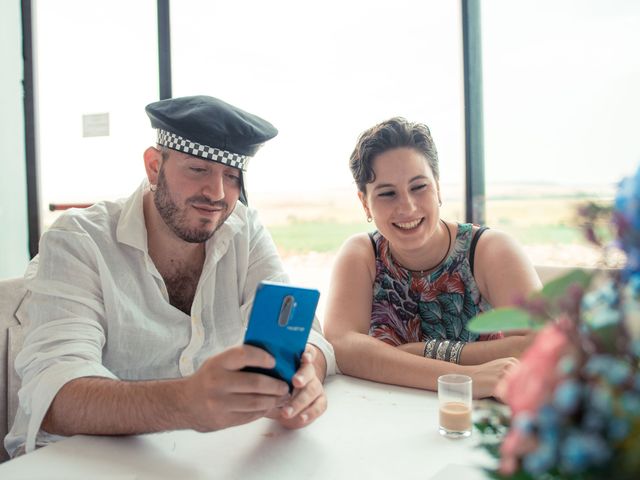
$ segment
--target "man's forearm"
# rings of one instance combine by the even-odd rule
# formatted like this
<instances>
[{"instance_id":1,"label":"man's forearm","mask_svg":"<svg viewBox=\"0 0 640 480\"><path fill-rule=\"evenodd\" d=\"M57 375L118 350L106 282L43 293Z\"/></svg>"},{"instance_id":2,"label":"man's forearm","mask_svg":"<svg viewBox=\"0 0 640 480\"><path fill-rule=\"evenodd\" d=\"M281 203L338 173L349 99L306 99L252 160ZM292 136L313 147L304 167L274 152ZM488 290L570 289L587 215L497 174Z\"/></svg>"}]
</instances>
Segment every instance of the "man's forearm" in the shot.
<instances>
[{"instance_id":1,"label":"man's forearm","mask_svg":"<svg viewBox=\"0 0 640 480\"><path fill-rule=\"evenodd\" d=\"M135 434L189 428L189 413L184 400L184 379L128 382L102 378L88 377L73 380L62 387L54 399L42 423L42 429L49 433L68 436L78 434L118 435L125 434Z\"/></svg>"}]
</instances>

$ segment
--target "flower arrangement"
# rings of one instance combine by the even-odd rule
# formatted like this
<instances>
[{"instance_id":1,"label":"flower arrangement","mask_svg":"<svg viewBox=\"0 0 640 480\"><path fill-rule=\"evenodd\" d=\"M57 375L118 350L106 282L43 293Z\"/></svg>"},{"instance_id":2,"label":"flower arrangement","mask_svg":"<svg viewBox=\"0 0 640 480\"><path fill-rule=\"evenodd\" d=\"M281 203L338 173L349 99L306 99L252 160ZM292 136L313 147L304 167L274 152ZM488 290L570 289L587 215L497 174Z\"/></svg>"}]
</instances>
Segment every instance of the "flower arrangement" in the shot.
<instances>
[{"instance_id":1,"label":"flower arrangement","mask_svg":"<svg viewBox=\"0 0 640 480\"><path fill-rule=\"evenodd\" d=\"M615 245L623 250L627 259L624 269L600 269L593 275L579 269L549 283L537 295L521 301L517 308L497 309L479 316L469 325L472 330L483 332L527 327L539 330L530 348L523 354L520 364L506 376L499 386L500 395L511 410L511 416L488 415L476 424L483 436L482 446L499 460L499 467L487 470L490 478L507 479L640 479L640 168L637 173L620 183L612 211L591 204L580 211L589 240L604 247L603 267L607 267L607 253L610 248L598 234L604 217L614 229Z\"/></svg>"}]
</instances>

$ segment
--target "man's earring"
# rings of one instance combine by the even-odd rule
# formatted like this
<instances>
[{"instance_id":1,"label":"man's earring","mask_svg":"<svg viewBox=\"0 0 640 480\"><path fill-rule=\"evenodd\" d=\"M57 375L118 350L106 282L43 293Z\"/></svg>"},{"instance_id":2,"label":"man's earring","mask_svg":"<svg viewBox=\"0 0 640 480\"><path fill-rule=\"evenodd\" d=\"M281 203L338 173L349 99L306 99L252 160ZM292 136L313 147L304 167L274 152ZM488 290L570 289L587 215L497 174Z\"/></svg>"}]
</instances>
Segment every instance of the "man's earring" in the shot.
<instances>
[{"instance_id":1,"label":"man's earring","mask_svg":"<svg viewBox=\"0 0 640 480\"><path fill-rule=\"evenodd\" d=\"M153 184L150 185L150 190L151 192L155 192L157 190L157 186Z\"/></svg>"}]
</instances>

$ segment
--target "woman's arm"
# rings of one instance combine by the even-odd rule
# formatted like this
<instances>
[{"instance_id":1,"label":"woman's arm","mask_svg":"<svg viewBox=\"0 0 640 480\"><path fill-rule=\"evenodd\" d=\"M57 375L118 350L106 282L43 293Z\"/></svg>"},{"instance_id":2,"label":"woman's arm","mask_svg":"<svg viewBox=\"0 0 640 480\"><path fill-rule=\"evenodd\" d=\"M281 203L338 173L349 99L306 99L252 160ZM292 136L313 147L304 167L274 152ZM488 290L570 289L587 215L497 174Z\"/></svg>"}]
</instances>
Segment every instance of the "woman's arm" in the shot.
<instances>
[{"instance_id":1,"label":"woman's arm","mask_svg":"<svg viewBox=\"0 0 640 480\"><path fill-rule=\"evenodd\" d=\"M510 357L519 357L532 341L534 336L534 332L530 332L525 335L521 332L517 335L509 335L502 339L472 342L468 343L464 346L460 355L460 365L477 365L501 358ZM424 353L425 342L416 342L398 346L397 349L420 356Z\"/></svg>"},{"instance_id":2,"label":"woman's arm","mask_svg":"<svg viewBox=\"0 0 640 480\"><path fill-rule=\"evenodd\" d=\"M486 230L477 242L474 270L474 277L482 296L495 308L510 306L514 305L518 300L527 297L536 291L541 289L542 285L532 264L520 245L508 235L500 231ZM506 334L504 339L476 342L467 344L462 351L460 360L462 364L472 365L481 363L506 356L519 357L531 343L536 333L520 330Z\"/></svg>"},{"instance_id":3,"label":"woman's arm","mask_svg":"<svg viewBox=\"0 0 640 480\"><path fill-rule=\"evenodd\" d=\"M525 298L543 287L531 262L522 248L518 243L504 232L488 230L478 240L476 249L474 269L474 276L481 294L494 308L512 306L520 299Z\"/></svg>"},{"instance_id":4,"label":"woman's arm","mask_svg":"<svg viewBox=\"0 0 640 480\"><path fill-rule=\"evenodd\" d=\"M371 316L373 278L375 277L375 260L370 241L366 235L358 235L348 240L339 253L334 265L330 290L327 302L325 321L325 334L334 347L338 366L343 373L379 382L435 390L437 389L437 379L440 375L448 373L458 373L470 375L474 380L474 396L479 397L495 395L494 389L498 380L517 360L510 358L501 359L479 366L465 366L425 358L392 346L368 335Z\"/></svg>"}]
</instances>

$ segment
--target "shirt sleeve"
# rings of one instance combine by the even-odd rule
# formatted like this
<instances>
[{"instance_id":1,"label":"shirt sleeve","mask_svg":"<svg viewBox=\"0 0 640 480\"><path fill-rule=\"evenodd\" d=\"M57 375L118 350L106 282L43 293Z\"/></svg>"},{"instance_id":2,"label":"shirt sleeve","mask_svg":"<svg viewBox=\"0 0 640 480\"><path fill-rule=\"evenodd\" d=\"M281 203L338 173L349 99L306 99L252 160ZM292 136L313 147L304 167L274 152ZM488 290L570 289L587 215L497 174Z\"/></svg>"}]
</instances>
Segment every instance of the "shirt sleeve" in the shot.
<instances>
[{"instance_id":1,"label":"shirt sleeve","mask_svg":"<svg viewBox=\"0 0 640 480\"><path fill-rule=\"evenodd\" d=\"M102 349L106 342L103 304L99 274L99 257L92 251L95 247L87 236L75 233L50 231L45 233L41 242L39 256L29 265L25 277L28 293L22 305L23 315L27 320L25 327L25 344L16 358L15 368L22 381L19 397L18 415L6 442L12 451L33 451L40 439L52 437L39 429L54 398L63 385L74 379L87 376L117 378L102 363Z\"/></svg>"},{"instance_id":2,"label":"shirt sleeve","mask_svg":"<svg viewBox=\"0 0 640 480\"><path fill-rule=\"evenodd\" d=\"M257 286L262 281L268 281L286 283L290 281L288 275L285 271L281 260L271 236L267 230L259 221L254 211L249 210L250 237L248 270L243 295L245 302L243 302L242 311L243 318L246 325ZM309 337L308 342L319 348L325 357L327 368L326 372L327 376L336 373L336 365L333 347L324 336L319 321L316 315Z\"/></svg>"}]
</instances>

